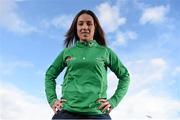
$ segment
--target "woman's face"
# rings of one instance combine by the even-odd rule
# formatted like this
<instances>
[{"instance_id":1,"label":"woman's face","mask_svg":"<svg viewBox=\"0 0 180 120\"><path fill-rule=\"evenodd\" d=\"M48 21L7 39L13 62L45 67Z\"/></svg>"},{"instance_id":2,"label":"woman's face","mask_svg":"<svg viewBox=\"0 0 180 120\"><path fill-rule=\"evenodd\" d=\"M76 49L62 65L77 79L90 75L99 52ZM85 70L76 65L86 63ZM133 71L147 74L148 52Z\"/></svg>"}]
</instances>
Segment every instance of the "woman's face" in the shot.
<instances>
[{"instance_id":1,"label":"woman's face","mask_svg":"<svg viewBox=\"0 0 180 120\"><path fill-rule=\"evenodd\" d=\"M93 40L94 33L95 29L94 21L92 17L90 15L86 14L83 14L79 16L77 22L77 34L81 42L86 41Z\"/></svg>"}]
</instances>

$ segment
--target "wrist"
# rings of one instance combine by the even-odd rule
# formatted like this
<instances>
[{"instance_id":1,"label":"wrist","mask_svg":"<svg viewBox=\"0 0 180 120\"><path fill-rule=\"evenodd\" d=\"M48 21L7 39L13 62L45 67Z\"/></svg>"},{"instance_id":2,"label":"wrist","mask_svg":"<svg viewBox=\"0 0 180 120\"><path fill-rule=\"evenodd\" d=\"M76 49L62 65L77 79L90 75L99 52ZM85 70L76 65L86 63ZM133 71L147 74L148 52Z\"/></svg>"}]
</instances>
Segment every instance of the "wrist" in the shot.
<instances>
[{"instance_id":1,"label":"wrist","mask_svg":"<svg viewBox=\"0 0 180 120\"><path fill-rule=\"evenodd\" d=\"M51 107L53 107L54 103L59 99L53 99L51 103L50 104Z\"/></svg>"}]
</instances>

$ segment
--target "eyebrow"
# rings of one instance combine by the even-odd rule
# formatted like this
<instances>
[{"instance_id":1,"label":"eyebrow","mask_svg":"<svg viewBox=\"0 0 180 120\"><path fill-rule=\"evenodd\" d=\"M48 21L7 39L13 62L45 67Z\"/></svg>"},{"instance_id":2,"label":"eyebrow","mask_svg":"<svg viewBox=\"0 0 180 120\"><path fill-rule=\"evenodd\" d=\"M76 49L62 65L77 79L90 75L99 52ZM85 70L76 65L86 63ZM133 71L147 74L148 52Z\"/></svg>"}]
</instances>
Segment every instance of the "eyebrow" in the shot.
<instances>
[{"instance_id":1,"label":"eyebrow","mask_svg":"<svg viewBox=\"0 0 180 120\"><path fill-rule=\"evenodd\" d=\"M85 21L81 20L77 22L94 22L90 20Z\"/></svg>"}]
</instances>

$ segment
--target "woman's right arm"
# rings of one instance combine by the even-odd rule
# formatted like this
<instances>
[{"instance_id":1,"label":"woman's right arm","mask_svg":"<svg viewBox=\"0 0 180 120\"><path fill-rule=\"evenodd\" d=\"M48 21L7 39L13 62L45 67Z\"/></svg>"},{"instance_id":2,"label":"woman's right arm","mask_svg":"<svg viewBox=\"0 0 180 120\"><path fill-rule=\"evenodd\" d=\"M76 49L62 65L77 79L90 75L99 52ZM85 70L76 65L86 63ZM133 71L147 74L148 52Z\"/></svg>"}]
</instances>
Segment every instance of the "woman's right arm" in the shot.
<instances>
[{"instance_id":1,"label":"woman's right arm","mask_svg":"<svg viewBox=\"0 0 180 120\"><path fill-rule=\"evenodd\" d=\"M66 50L63 50L54 61L50 66L46 72L45 77L45 91L48 102L52 108L55 102L56 101L58 100L56 92L56 82L55 80L58 76L63 70L66 66L65 62L64 61L64 51Z\"/></svg>"}]
</instances>

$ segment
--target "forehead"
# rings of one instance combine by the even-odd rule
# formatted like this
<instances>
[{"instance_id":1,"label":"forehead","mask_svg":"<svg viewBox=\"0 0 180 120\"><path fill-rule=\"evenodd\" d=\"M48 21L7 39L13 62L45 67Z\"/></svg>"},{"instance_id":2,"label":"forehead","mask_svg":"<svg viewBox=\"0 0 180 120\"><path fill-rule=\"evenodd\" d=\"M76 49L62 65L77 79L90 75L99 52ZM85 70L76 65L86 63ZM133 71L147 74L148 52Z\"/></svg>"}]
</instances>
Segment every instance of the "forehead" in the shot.
<instances>
[{"instance_id":1,"label":"forehead","mask_svg":"<svg viewBox=\"0 0 180 120\"><path fill-rule=\"evenodd\" d=\"M78 21L92 21L93 23L93 17L88 14L83 14L78 17Z\"/></svg>"}]
</instances>

